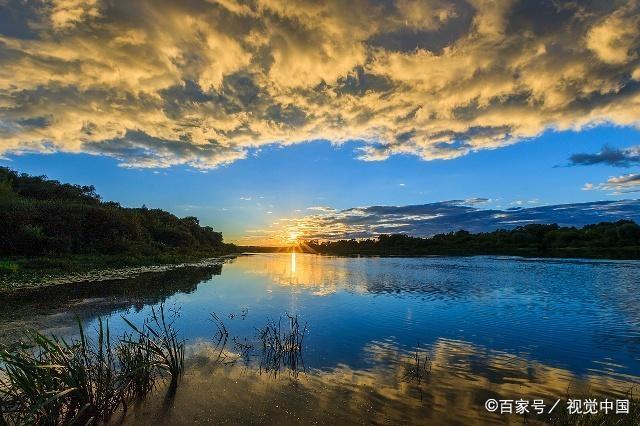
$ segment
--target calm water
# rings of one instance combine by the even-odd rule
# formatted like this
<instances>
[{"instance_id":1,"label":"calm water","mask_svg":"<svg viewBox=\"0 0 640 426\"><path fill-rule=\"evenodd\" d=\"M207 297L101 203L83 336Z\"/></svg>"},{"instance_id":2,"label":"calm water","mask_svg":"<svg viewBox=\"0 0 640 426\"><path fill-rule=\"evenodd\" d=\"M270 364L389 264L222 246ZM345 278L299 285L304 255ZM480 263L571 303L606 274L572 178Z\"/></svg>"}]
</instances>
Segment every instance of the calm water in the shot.
<instances>
[{"instance_id":1,"label":"calm water","mask_svg":"<svg viewBox=\"0 0 640 426\"><path fill-rule=\"evenodd\" d=\"M185 269L145 275L135 279L60 287L26 297L0 302L0 338L11 341L25 326L64 335L74 335L74 315L80 316L91 331L100 317L109 318L113 329L124 328L121 315L140 323L159 302L180 309L177 325L188 344L189 370L175 397L169 400L159 394L125 415L124 422L167 424L202 422L283 423L449 423L522 422L522 418L488 414L484 408L486 398L545 400L587 390L598 395L621 395L640 380L640 262L524 259L496 257L373 258L341 258L289 253L241 256L217 267ZM298 315L301 324L308 324L303 353L304 367L298 372L261 370L256 329L287 314ZM234 364L216 362L218 351L210 312L215 312L223 321L232 339L223 350L227 361L238 359ZM415 353L430 358L430 373L418 380L411 372ZM245 358L237 359L243 348L254 345Z\"/></svg>"}]
</instances>

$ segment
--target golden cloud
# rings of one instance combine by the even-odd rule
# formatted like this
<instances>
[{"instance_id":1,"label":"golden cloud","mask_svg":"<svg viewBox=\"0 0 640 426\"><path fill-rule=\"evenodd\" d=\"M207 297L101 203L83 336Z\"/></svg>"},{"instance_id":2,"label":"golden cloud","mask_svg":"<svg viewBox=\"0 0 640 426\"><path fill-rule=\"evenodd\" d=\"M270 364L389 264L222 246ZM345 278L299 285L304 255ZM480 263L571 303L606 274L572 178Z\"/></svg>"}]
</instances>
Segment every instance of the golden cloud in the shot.
<instances>
[{"instance_id":1,"label":"golden cloud","mask_svg":"<svg viewBox=\"0 0 640 426\"><path fill-rule=\"evenodd\" d=\"M0 155L28 152L79 152L112 156L131 167L166 167L181 163L205 169L244 158L249 150L268 144L289 144L322 139L338 142L361 140L360 159L378 162L396 154L411 154L427 160L454 158L477 150L497 148L536 136L547 129L566 130L607 123L636 127L640 122L639 1L593 6L588 2L573 3L466 0L435 0L380 2L371 0L339 1L274 0L102 1L55 0L39 2L8 1L5 8L21 9L20 18L0 34Z\"/></svg>"}]
</instances>

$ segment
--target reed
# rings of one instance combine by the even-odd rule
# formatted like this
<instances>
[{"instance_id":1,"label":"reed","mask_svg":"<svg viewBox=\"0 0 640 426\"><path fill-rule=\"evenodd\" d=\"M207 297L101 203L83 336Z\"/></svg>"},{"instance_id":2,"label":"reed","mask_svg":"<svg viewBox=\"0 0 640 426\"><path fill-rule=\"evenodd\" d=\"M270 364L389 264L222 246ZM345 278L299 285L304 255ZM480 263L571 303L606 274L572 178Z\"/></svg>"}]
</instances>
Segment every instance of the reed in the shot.
<instances>
[{"instance_id":1,"label":"reed","mask_svg":"<svg viewBox=\"0 0 640 426\"><path fill-rule=\"evenodd\" d=\"M301 329L297 316L292 316L286 313L286 324L283 328L283 320L282 316L276 324L272 319L265 326L257 331L262 344L262 356L260 370L264 370L275 375L280 371L281 367L286 367L296 376L302 367L304 371L303 350L303 344L307 329L306 323Z\"/></svg>"},{"instance_id":2,"label":"reed","mask_svg":"<svg viewBox=\"0 0 640 426\"><path fill-rule=\"evenodd\" d=\"M108 322L99 319L95 340L88 338L79 319L79 338L70 341L36 332L27 332L25 342L14 345L0 345L0 424L33 424L46 425L69 424L94 424L105 423L121 406L125 411L130 401L143 398L154 389L157 379L169 373L171 380L169 390L175 390L184 369L184 340L179 339L174 324L177 312L168 320L162 303L144 323L143 328L138 328L128 320L124 319L131 329L117 339L112 339Z\"/></svg>"},{"instance_id":3,"label":"reed","mask_svg":"<svg viewBox=\"0 0 640 426\"><path fill-rule=\"evenodd\" d=\"M421 353L417 348L415 353L411 356L410 361L406 363L405 367L404 378L405 381L415 383L419 388L423 382L431 372L431 361L427 353Z\"/></svg>"},{"instance_id":4,"label":"reed","mask_svg":"<svg viewBox=\"0 0 640 426\"><path fill-rule=\"evenodd\" d=\"M119 372L108 325L99 320L97 340L88 339L85 335L82 326L79 321L80 338L70 342L54 337L48 337L38 332L30 332L25 343L9 347L0 345L0 389L1 411L4 423L27 424L92 424L108 419L123 401L122 385L123 377Z\"/></svg>"},{"instance_id":5,"label":"reed","mask_svg":"<svg viewBox=\"0 0 640 426\"><path fill-rule=\"evenodd\" d=\"M128 324L136 335L138 339L123 340L123 342L136 348L142 351L150 358L152 367L158 370L162 373L168 373L170 377L170 384L169 389L174 391L177 386L179 378L181 377L184 371L185 341L178 337L178 333L174 326L176 318L180 315L178 311L174 311L172 316L168 321L165 312L164 303L161 303L158 309L152 306L152 313L150 318L145 321L143 327L139 328L127 319L122 317L124 321Z\"/></svg>"}]
</instances>

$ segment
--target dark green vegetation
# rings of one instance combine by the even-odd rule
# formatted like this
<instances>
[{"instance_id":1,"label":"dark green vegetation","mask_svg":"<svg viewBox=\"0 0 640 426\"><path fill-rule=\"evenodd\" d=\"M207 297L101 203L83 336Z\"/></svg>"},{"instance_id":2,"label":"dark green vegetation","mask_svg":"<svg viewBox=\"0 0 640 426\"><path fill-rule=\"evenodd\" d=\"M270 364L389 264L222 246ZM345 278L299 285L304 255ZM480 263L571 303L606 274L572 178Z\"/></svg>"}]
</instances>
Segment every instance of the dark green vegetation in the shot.
<instances>
[{"instance_id":1,"label":"dark green vegetation","mask_svg":"<svg viewBox=\"0 0 640 426\"><path fill-rule=\"evenodd\" d=\"M96 424L106 421L121 407L125 409L130 401L145 397L155 386L157 379L169 376L171 380L171 387L175 388L177 381L183 370L184 350L184 341L178 339L171 319L166 319L163 304L158 311L153 310L153 316L139 329L129 323L133 331L113 341L110 335L109 325L99 321L96 340L89 339L84 332L82 324L78 321L80 338L69 342L54 336L49 337L37 332L28 333L26 342L16 345L0 345L0 424Z\"/></svg>"},{"instance_id":2,"label":"dark green vegetation","mask_svg":"<svg viewBox=\"0 0 640 426\"><path fill-rule=\"evenodd\" d=\"M483 254L551 257L571 257L625 259L640 259L640 227L634 221L622 220L614 223L605 222L585 226L580 229L573 227L561 227L556 224L533 224L517 227L511 230L498 230L493 232L473 234L466 231L461 231L436 235L430 238L418 238L402 234L382 235L377 239L355 240L344 240L329 242L310 241L307 246L321 254L352 255L475 255Z\"/></svg>"},{"instance_id":3,"label":"dark green vegetation","mask_svg":"<svg viewBox=\"0 0 640 426\"><path fill-rule=\"evenodd\" d=\"M25 270L65 272L119 266L134 266L189 261L236 251L235 245L223 243L222 234L207 226L200 226L198 219L194 217L179 218L172 214L159 209L137 208L126 208L115 202L104 202L96 193L94 187L65 184L39 176L20 174L7 168L0 168L0 276L12 275Z\"/></svg>"}]
</instances>

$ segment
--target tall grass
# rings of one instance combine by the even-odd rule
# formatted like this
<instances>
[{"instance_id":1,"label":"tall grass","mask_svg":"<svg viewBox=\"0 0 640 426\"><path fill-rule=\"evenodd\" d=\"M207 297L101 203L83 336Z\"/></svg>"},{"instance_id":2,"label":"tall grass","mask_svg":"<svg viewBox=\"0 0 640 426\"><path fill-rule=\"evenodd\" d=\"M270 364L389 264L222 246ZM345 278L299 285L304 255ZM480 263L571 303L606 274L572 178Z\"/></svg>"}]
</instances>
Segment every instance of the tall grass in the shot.
<instances>
[{"instance_id":1,"label":"tall grass","mask_svg":"<svg viewBox=\"0 0 640 426\"><path fill-rule=\"evenodd\" d=\"M27 333L25 342L13 346L0 345L0 424L94 424L105 422L120 406L126 410L128 402L144 397L155 387L157 379L169 375L171 379L170 389L175 390L184 367L184 341L178 339L174 326L175 316L167 320L163 304L158 310L153 309L151 316L140 329L125 319L131 329L116 340L111 339L109 324L99 320L96 339L90 339L85 335L82 325L78 320L79 338L68 342L55 336L49 337L37 332Z\"/></svg>"},{"instance_id":2,"label":"tall grass","mask_svg":"<svg viewBox=\"0 0 640 426\"><path fill-rule=\"evenodd\" d=\"M99 320L97 341L86 337L79 322L80 338L71 342L34 332L28 333L27 342L10 348L5 346L0 347L0 361L3 365L0 370L0 392L2 400L2 415L6 422L21 424L55 424L94 423L108 419L123 401L123 395L120 391L126 378L119 373L108 326Z\"/></svg>"},{"instance_id":3,"label":"tall grass","mask_svg":"<svg viewBox=\"0 0 640 426\"><path fill-rule=\"evenodd\" d=\"M185 341L178 338L178 333L174 326L174 322L178 315L178 311L174 311L170 321L166 319L164 304L163 302L158 309L152 308L151 318L146 320L142 328L137 327L123 316L123 319L132 329L138 335L138 341L132 340L124 340L124 343L131 345L139 350L143 350L145 354L149 357L152 366L170 375L170 389L174 390L177 386L178 380L184 372Z\"/></svg>"}]
</instances>

